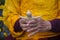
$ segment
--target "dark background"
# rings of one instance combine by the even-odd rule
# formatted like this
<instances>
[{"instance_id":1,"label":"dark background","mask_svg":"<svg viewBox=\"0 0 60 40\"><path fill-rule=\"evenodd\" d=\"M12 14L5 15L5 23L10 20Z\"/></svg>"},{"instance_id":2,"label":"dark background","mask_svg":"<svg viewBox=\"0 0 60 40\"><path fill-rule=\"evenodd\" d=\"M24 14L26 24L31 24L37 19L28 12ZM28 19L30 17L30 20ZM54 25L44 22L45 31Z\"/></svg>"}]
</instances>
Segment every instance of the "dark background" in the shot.
<instances>
[{"instance_id":1,"label":"dark background","mask_svg":"<svg viewBox=\"0 0 60 40\"><path fill-rule=\"evenodd\" d=\"M4 34L5 32L7 34L7 36L11 34L10 33L7 27L5 26L3 21L1 19L0 22L0 30L1 28L0 35L0 40L5 40L6 35L5 37ZM5 1L6 0L0 0L0 6L3 5L4 7ZM3 14L3 9L0 9L0 17L2 17L3 18L2 12Z\"/></svg>"}]
</instances>

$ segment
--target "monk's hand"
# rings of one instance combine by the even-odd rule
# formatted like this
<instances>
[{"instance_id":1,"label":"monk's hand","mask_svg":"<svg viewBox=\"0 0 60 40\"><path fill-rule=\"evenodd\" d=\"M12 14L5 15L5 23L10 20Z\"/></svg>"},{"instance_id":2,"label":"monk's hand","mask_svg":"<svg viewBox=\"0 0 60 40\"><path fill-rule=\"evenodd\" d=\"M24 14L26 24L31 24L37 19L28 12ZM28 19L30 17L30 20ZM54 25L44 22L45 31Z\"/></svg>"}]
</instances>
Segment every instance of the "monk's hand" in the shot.
<instances>
[{"instance_id":1,"label":"monk's hand","mask_svg":"<svg viewBox=\"0 0 60 40\"><path fill-rule=\"evenodd\" d=\"M19 22L20 22L20 25L23 30L30 33L29 35L28 33L28 37L29 37L37 33L38 32L42 32L47 31L51 29L51 25L49 21L47 21L43 20L41 17L33 17L30 11L28 10L26 14L27 14L27 18L21 18Z\"/></svg>"},{"instance_id":2,"label":"monk's hand","mask_svg":"<svg viewBox=\"0 0 60 40\"><path fill-rule=\"evenodd\" d=\"M51 30L51 25L49 21L46 21L42 19L39 17L38 17L33 20L31 20L27 22L29 24L28 28L29 27L27 30L27 32L32 32L27 36L29 37L34 35L39 32L43 32Z\"/></svg>"},{"instance_id":3,"label":"monk's hand","mask_svg":"<svg viewBox=\"0 0 60 40\"><path fill-rule=\"evenodd\" d=\"M22 18L19 20L20 26L24 32L25 31L27 30L29 25L26 23L28 22L26 18Z\"/></svg>"}]
</instances>

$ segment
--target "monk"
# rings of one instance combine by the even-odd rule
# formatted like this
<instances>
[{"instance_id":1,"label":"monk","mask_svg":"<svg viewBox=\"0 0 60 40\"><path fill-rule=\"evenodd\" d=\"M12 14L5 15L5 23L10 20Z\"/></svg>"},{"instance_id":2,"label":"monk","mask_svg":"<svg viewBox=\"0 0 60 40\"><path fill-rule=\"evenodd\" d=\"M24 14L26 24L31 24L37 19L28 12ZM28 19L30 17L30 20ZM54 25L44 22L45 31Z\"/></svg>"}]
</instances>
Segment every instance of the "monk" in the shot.
<instances>
[{"instance_id":1,"label":"monk","mask_svg":"<svg viewBox=\"0 0 60 40\"><path fill-rule=\"evenodd\" d=\"M5 7L4 7L3 16L4 16L4 20L3 21L4 21L4 24L7 26L8 29L9 29L11 34L10 36L6 38L6 40L20 40L21 39L21 40L59 40L60 38L59 37L60 37L60 0L7 0L5 1ZM24 21L26 18L21 18L21 16L26 17L26 12L27 12L27 10L30 10L33 16L35 17L37 17L36 19L33 19L33 21L32 20L30 20L28 22L26 22L27 20L25 21L25 23L23 23L21 24L21 20ZM38 24L37 26L34 27L33 25ZM29 25L32 24L33 28ZM40 18L36 16L42 16ZM38 23L41 22L42 24ZM25 26L22 25L25 24ZM36 24L35 22L37 22ZM26 25L27 27L25 27ZM24 27L26 28L24 29ZM31 27L30 29L29 27ZM32 34L31 36L30 34ZM40 19L40 18L42 18ZM27 25L27 24L29 24ZM44 24L42 25L42 24ZM38 27L36 28L36 27ZM38 31L36 32L36 31ZM30 33L30 32L32 32ZM23 20L22 19L23 19ZM39 20L38 19L39 19ZM34 21L35 20L35 21ZM37 21L36 21L37 20ZM32 21L32 22L31 22ZM26 24L25 24L26 23ZM29 27L28 27L29 26ZM27 35L27 36L26 36Z\"/></svg>"}]
</instances>

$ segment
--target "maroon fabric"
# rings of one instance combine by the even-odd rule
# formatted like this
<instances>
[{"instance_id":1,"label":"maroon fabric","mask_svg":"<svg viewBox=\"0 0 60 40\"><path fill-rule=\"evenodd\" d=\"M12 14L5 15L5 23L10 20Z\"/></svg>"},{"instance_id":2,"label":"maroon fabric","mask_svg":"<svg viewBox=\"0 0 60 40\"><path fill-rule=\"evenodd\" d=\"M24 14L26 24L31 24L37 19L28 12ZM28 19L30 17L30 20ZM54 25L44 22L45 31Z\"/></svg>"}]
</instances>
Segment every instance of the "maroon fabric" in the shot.
<instances>
[{"instance_id":1,"label":"maroon fabric","mask_svg":"<svg viewBox=\"0 0 60 40\"><path fill-rule=\"evenodd\" d=\"M21 32L22 31L22 27L21 29L19 22L20 19L18 19L15 24L14 27L14 31L17 32Z\"/></svg>"},{"instance_id":2,"label":"maroon fabric","mask_svg":"<svg viewBox=\"0 0 60 40\"><path fill-rule=\"evenodd\" d=\"M13 38L10 34L9 36L4 39L7 40L15 40L17 39Z\"/></svg>"},{"instance_id":3,"label":"maroon fabric","mask_svg":"<svg viewBox=\"0 0 60 40\"><path fill-rule=\"evenodd\" d=\"M51 31L56 32L60 32L60 19L55 19L51 21L50 20L52 27Z\"/></svg>"}]
</instances>

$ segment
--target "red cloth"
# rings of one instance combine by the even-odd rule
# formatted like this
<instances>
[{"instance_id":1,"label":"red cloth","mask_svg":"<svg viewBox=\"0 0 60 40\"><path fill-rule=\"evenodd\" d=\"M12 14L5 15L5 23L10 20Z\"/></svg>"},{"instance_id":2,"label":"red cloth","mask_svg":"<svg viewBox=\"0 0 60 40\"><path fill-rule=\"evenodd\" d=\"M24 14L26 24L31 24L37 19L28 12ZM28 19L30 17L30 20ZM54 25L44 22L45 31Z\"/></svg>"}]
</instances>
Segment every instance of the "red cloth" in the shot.
<instances>
[{"instance_id":1,"label":"red cloth","mask_svg":"<svg viewBox=\"0 0 60 40\"><path fill-rule=\"evenodd\" d=\"M9 36L4 39L7 40L15 40L17 39L13 38L10 34Z\"/></svg>"}]
</instances>

